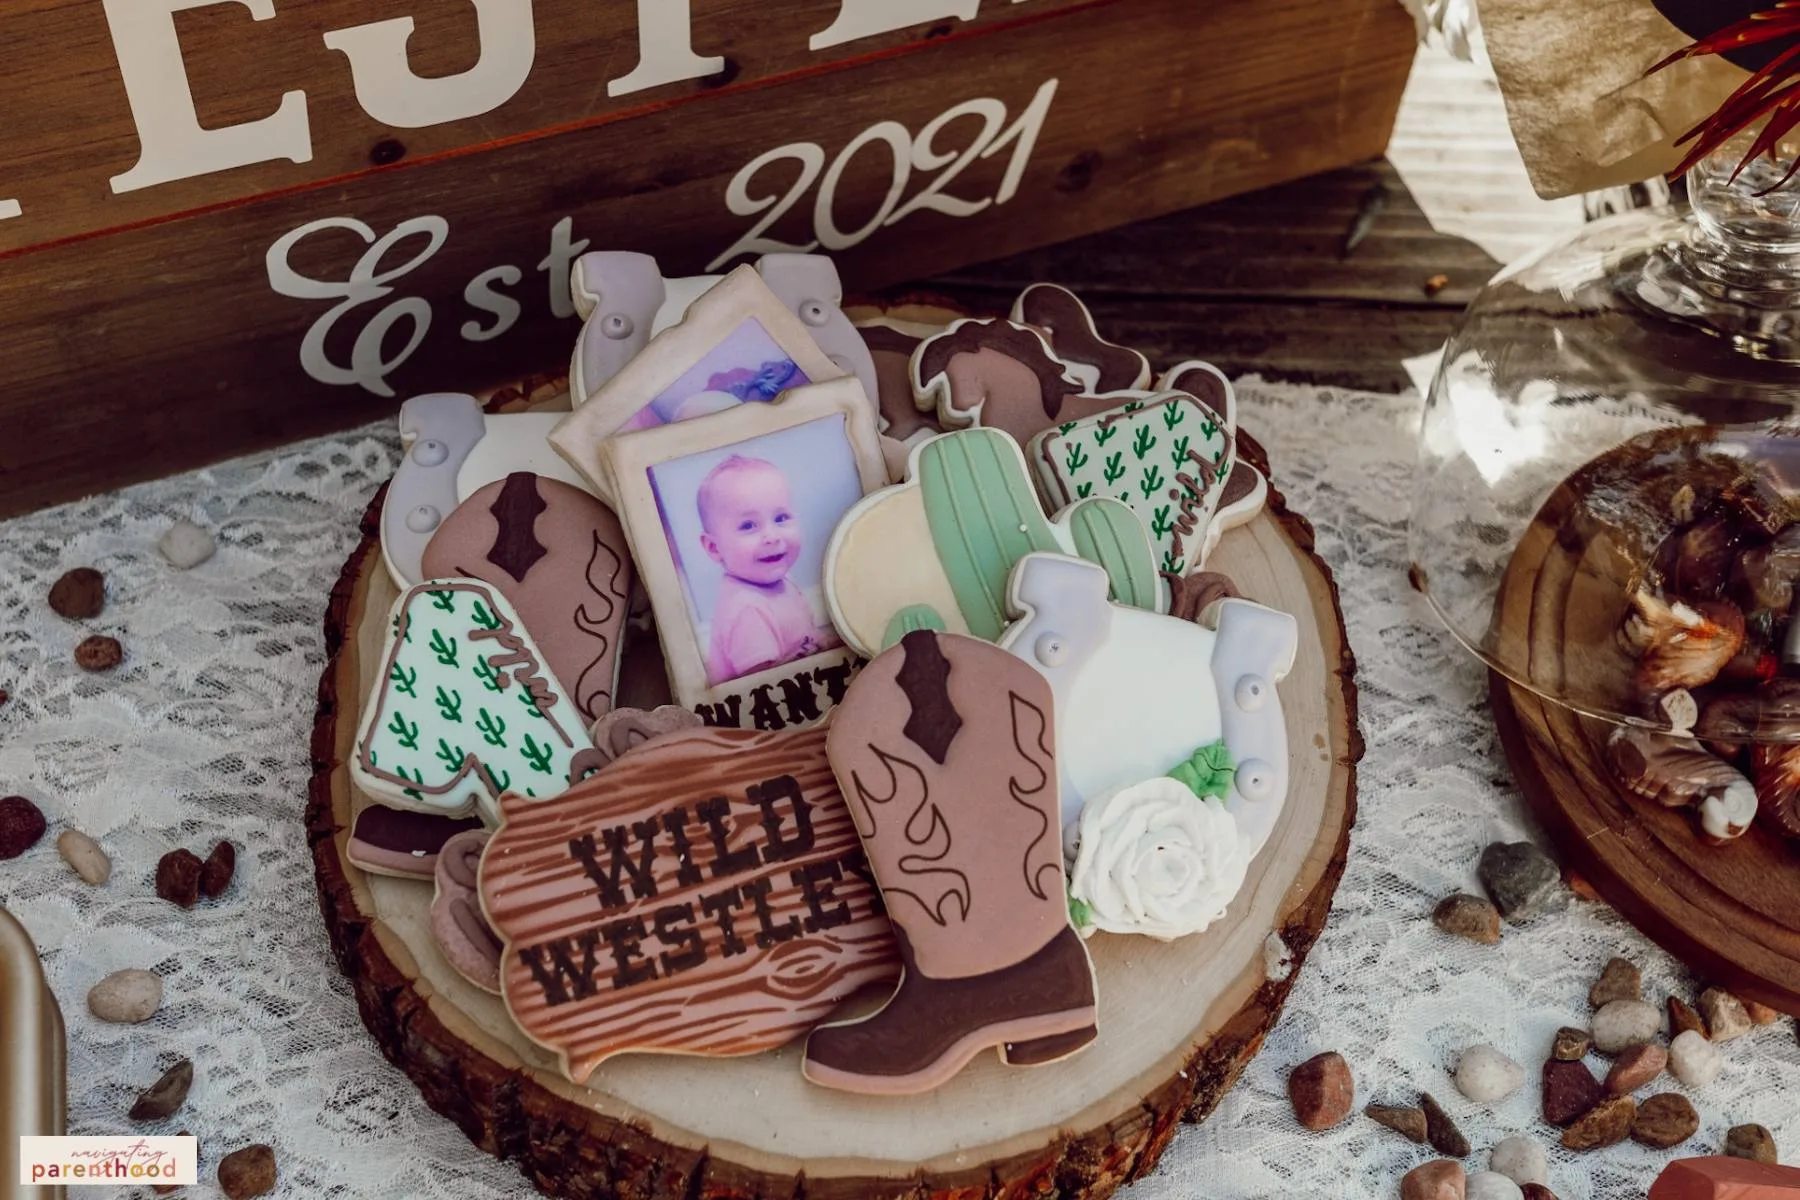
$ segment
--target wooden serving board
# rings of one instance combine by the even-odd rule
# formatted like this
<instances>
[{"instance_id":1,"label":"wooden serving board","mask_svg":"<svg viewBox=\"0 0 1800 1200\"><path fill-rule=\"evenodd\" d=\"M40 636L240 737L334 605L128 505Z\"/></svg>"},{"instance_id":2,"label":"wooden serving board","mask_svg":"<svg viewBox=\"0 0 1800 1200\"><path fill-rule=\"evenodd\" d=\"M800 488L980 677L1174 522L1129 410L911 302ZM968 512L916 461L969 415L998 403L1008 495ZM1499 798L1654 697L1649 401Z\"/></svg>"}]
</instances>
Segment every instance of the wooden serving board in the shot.
<instances>
[{"instance_id":1,"label":"wooden serving board","mask_svg":"<svg viewBox=\"0 0 1800 1200\"><path fill-rule=\"evenodd\" d=\"M1515 779L1564 862L1639 929L1709 981L1786 1012L1800 1015L1800 849L1759 826L1724 847L1705 844L1691 811L1666 809L1630 794L1616 783L1603 757L1611 722L1580 714L1492 671L1489 702ZM1582 479L1592 477L1595 464L1577 474L1548 500L1515 549L1497 597L1493 629L1507 654L1539 688L1553 692L1580 672L1629 669L1615 638L1627 601L1626 556L1606 538L1585 536Z\"/></svg>"},{"instance_id":2,"label":"wooden serving board","mask_svg":"<svg viewBox=\"0 0 1800 1200\"><path fill-rule=\"evenodd\" d=\"M321 681L307 819L323 913L337 961L353 983L362 1017L387 1055L483 1150L514 1159L542 1191L571 1196L659 1197L1040 1195L1100 1197L1152 1170L1179 1123L1208 1115L1261 1045L1325 919L1345 862L1355 807L1355 765L1361 755L1353 670L1332 576L1313 552L1312 528L1272 490L1268 512L1225 537L1212 561L1248 596L1297 614L1302 630L1297 662L1281 688L1291 753L1289 795L1278 826L1226 918L1203 935L1171 943L1098 935L1089 943L1099 979L1100 1040L1073 1060L1025 1071L1007 1068L986 1054L929 1097L882 1098L826 1091L801 1079L798 1046L729 1061L632 1054L603 1063L584 1087L564 1080L550 1055L517 1032L497 998L472 988L441 959L428 929L429 885L364 874L344 856L353 816L367 801L350 783L346 765L395 590L382 566L376 537L382 494L364 515L363 538L334 589L325 623L329 661Z\"/></svg>"}]
</instances>

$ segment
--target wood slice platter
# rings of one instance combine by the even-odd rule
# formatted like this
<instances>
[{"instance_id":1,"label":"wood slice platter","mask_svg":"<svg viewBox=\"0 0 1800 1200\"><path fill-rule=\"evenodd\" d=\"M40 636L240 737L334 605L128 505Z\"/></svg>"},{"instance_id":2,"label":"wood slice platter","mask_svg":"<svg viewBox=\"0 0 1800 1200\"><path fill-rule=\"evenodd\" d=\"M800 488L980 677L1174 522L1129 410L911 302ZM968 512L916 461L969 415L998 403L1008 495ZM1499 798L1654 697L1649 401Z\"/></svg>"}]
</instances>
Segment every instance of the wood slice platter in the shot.
<instances>
[{"instance_id":1,"label":"wood slice platter","mask_svg":"<svg viewBox=\"0 0 1800 1200\"><path fill-rule=\"evenodd\" d=\"M384 1052L481 1150L512 1159L547 1194L575 1197L750 1197L1103 1196L1152 1170L1179 1124L1207 1116L1260 1047L1324 923L1344 866L1355 809L1355 766L1361 755L1352 660L1331 573L1314 553L1312 529L1272 488L1267 512L1224 537L1210 565L1230 576L1244 595L1297 615L1301 640L1294 670L1280 686L1290 743L1290 788L1279 825L1226 917L1202 935L1170 943L1097 934L1089 943L1099 982L1100 1036L1094 1047L1070 1060L1026 1071L984 1054L939 1091L915 1098L859 1096L817 1088L801 1079L798 1046L736 1060L630 1054L604 1063L583 1087L561 1077L550 1054L520 1035L497 998L473 988L445 963L428 933L429 885L365 874L344 855L353 817L369 801L352 786L346 766L395 589L383 567L377 539L381 493L363 518L364 541L351 556L329 601L307 820L325 925L339 966L352 981L362 1017Z\"/></svg>"},{"instance_id":2,"label":"wood slice platter","mask_svg":"<svg viewBox=\"0 0 1800 1200\"><path fill-rule=\"evenodd\" d=\"M1607 463L1605 456L1572 477L1546 502L1514 552L1496 600L1492 631L1505 659L1540 690L1520 685L1498 672L1490 672L1490 701L1501 741L1519 786L1565 863L1634 925L1708 981L1785 1012L1800 1015L1800 850L1760 825L1722 847L1704 843L1691 812L1661 807L1623 790L1606 765L1604 751L1613 723L1544 698L1573 685L1591 698L1604 692L1608 673L1630 671L1617 637L1643 547L1629 547L1585 517L1590 482ZM1664 441L1693 436L1684 429L1662 435Z\"/></svg>"}]
</instances>

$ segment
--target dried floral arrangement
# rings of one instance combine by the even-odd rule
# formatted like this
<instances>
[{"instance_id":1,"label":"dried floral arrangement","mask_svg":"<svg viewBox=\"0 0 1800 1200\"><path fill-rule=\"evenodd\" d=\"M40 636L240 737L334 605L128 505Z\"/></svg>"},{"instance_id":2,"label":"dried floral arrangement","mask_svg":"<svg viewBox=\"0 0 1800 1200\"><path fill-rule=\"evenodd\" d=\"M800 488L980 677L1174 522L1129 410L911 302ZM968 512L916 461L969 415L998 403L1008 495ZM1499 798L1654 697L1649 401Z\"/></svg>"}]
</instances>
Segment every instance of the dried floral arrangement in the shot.
<instances>
[{"instance_id":1,"label":"dried floral arrangement","mask_svg":"<svg viewBox=\"0 0 1800 1200\"><path fill-rule=\"evenodd\" d=\"M1684 158L1670 175L1679 176L1761 120L1764 124L1734 172L1734 177L1763 155L1778 164L1782 140L1800 124L1800 0L1779 0L1772 8L1754 13L1680 49L1654 65L1648 73L1654 74L1688 58L1730 54L1750 47L1771 45L1779 51L1765 64L1754 71L1711 117L1686 131L1675 143L1690 146ZM1774 188L1787 183L1800 168L1800 155L1794 156Z\"/></svg>"}]
</instances>

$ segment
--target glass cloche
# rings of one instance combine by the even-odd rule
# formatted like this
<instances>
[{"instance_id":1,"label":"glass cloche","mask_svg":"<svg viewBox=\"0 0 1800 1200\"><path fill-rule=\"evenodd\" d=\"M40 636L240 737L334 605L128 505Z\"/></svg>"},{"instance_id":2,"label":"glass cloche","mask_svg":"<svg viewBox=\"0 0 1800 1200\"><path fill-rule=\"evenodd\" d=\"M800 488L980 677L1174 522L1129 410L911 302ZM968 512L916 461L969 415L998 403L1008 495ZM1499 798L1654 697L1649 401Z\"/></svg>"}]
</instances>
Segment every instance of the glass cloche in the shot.
<instances>
[{"instance_id":1,"label":"glass cloche","mask_svg":"<svg viewBox=\"0 0 1800 1200\"><path fill-rule=\"evenodd\" d=\"M1590 224L1575 237L1505 269L1480 293L1448 344L1425 408L1410 534L1413 581L1456 638L1496 672L1553 704L1610 724L1645 755L1692 748L1755 773L1747 746L1800 743L1800 184L1783 180L1794 150L1738 168L1748 143L1737 140L1688 173L1689 206L1636 211ZM1648 795L1667 781L1654 778L1634 790ZM1627 750L1624 776L1643 765Z\"/></svg>"}]
</instances>

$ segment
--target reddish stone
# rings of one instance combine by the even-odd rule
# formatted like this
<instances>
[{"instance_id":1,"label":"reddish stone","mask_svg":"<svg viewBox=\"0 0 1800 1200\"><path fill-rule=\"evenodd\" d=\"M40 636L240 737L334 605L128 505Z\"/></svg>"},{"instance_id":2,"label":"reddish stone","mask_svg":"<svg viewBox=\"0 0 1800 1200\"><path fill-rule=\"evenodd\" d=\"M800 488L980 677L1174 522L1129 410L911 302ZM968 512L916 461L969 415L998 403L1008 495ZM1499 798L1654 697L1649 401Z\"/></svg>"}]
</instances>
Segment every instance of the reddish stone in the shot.
<instances>
[{"instance_id":1,"label":"reddish stone","mask_svg":"<svg viewBox=\"0 0 1800 1200\"><path fill-rule=\"evenodd\" d=\"M1288 1091L1297 1119L1307 1129L1317 1131L1329 1128L1343 1121L1351 1112L1354 1102L1354 1084L1347 1061L1337 1052L1326 1052L1306 1061L1294 1069L1289 1078Z\"/></svg>"},{"instance_id":2,"label":"reddish stone","mask_svg":"<svg viewBox=\"0 0 1800 1200\"><path fill-rule=\"evenodd\" d=\"M1678 1160L1668 1165L1649 1191L1649 1200L1800 1200L1800 1169L1725 1156L1713 1156Z\"/></svg>"},{"instance_id":3,"label":"reddish stone","mask_svg":"<svg viewBox=\"0 0 1800 1200\"><path fill-rule=\"evenodd\" d=\"M1587 1113L1605 1097L1605 1089L1583 1062L1552 1059L1545 1063L1543 1070L1542 1112L1546 1122L1561 1127L1566 1127Z\"/></svg>"}]
</instances>

